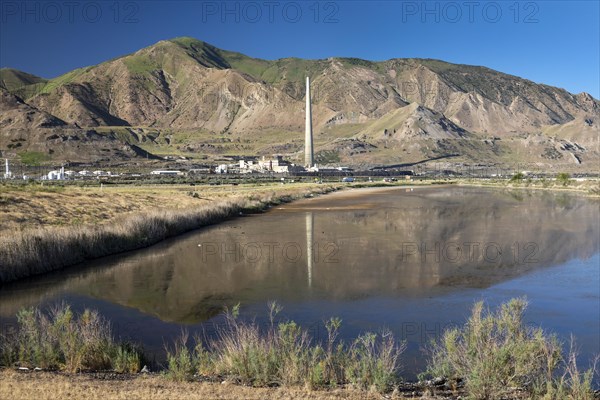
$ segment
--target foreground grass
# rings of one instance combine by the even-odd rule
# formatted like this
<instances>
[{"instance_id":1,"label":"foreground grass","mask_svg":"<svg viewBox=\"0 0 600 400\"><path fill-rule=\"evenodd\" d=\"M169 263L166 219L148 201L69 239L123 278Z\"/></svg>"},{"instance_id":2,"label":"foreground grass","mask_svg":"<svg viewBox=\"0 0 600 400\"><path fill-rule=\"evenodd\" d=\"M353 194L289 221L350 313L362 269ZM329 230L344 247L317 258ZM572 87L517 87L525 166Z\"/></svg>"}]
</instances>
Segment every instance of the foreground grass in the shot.
<instances>
[{"instance_id":1,"label":"foreground grass","mask_svg":"<svg viewBox=\"0 0 600 400\"><path fill-rule=\"evenodd\" d=\"M218 387L235 382L227 392L230 398L331 398L364 398L376 394L403 399L402 393L430 398L592 400L600 396L592 387L596 367L581 372L577 365L573 345L566 354L555 336L525 325L522 318L527 304L523 299L513 299L494 311L486 310L481 302L475 304L471 316L464 326L446 330L438 341L429 349L427 370L418 384L406 384L401 381L400 368L403 345L396 342L390 332L364 334L347 344L337 338L341 320L333 318L325 323L328 335L324 343L314 343L308 333L292 321L274 323L280 307L273 303L269 306L270 324L265 330L253 322L239 322L236 308L226 314L226 323L218 329L216 337L190 343L185 333L168 347L166 369L156 377L138 373L142 364L142 354L132 346L115 342L110 333L110 325L95 312L87 310L76 316L67 305L43 313L36 309L22 310L18 315L18 330L0 337L0 366L58 371L54 375L32 372L22 376L9 371L0 374L0 379L10 382L0 386L0 398L39 398L29 384L22 384L28 375L35 382L41 379L50 385L41 398L59 398L66 393L60 388L68 385L69 398L93 398L83 388L103 386L71 374L82 371L100 372L99 378L115 380L122 391L113 391L114 398L190 398L179 390L189 390L195 395L200 390L208 390L204 396L223 396ZM152 387L161 386L174 388L154 397ZM2 396L2 386L13 385L13 396ZM246 391L249 386L260 388L278 387L283 389L260 389L255 392ZM212 386L200 382L220 382L218 386Z\"/></svg>"},{"instance_id":2,"label":"foreground grass","mask_svg":"<svg viewBox=\"0 0 600 400\"><path fill-rule=\"evenodd\" d=\"M212 201L200 205L177 209L168 209L148 210L142 213L136 213L113 219L109 223L79 225L42 227L16 231L4 231L0 233L0 283L7 282L55 270L91 259L149 246L167 238L195 229L222 221L240 214L260 211L270 206L318 194L323 194L337 189L335 186L323 185L304 186L294 188L278 187L273 186L250 194L216 198Z\"/></svg>"},{"instance_id":3,"label":"foreground grass","mask_svg":"<svg viewBox=\"0 0 600 400\"><path fill-rule=\"evenodd\" d=\"M335 387L348 384L355 388L373 392L388 393L400 385L400 358L405 345L397 343L390 331L385 330L379 334L369 332L362 335L347 345L337 339L342 320L334 318L326 322L327 340L324 344L315 343L308 333L292 321L274 323L275 316L281 309L274 303L270 303L270 326L264 331L257 324L237 321L237 308L226 314L226 324L218 330L217 338L209 340L207 344L196 338L193 350L189 351L187 338L185 334L175 344L174 349L168 349L168 376L176 380L191 380L197 374L208 376L224 376L231 380L253 386L303 386L311 389Z\"/></svg>"},{"instance_id":4,"label":"foreground grass","mask_svg":"<svg viewBox=\"0 0 600 400\"><path fill-rule=\"evenodd\" d=\"M113 370L120 373L134 373L140 371L141 353L131 345L115 342L111 332L110 324L95 311L86 310L80 315L75 314L67 304L55 307L44 313L37 309L23 309L17 315L19 330L0 336L0 363L6 366L18 365L25 368L40 368L48 370L60 370L72 373L89 370Z\"/></svg>"},{"instance_id":5,"label":"foreground grass","mask_svg":"<svg viewBox=\"0 0 600 400\"><path fill-rule=\"evenodd\" d=\"M172 349L167 349L167 369L163 376L178 382L197 380L199 376L210 378L219 377L228 381L259 387L273 386L329 389L351 384L354 389L381 393L390 392L400 384L400 356L404 347L396 342L390 332L385 331L380 335L369 333L360 336L348 346L337 339L341 321L335 318L327 322L328 338L326 345L314 344L308 333L292 321L275 323L275 318L281 308L273 302L270 306L270 327L263 331L257 324L237 321L237 308L226 314L226 325L219 329L217 337L207 342L206 348L199 339L191 349L185 335L176 340ZM73 374L82 371L111 371L134 374L141 370L142 354L132 346L115 342L111 334L110 325L95 312L87 310L79 315L74 314L67 304L44 312L37 309L23 309L17 315L18 329L0 337L0 366L61 371Z\"/></svg>"},{"instance_id":6,"label":"foreground grass","mask_svg":"<svg viewBox=\"0 0 600 400\"><path fill-rule=\"evenodd\" d=\"M505 399L514 397L516 390L522 393L524 398L545 399L555 399L590 400L595 397L592 385L594 374L598 374L596 363L588 370L582 371L577 367L574 338L567 354L555 335L545 333L541 328L526 326L523 317L528 303L523 299L513 299L493 311L486 309L483 302L477 302L474 306L470 317L464 326L446 330L441 337L429 350L428 372L424 375L445 377L457 381L464 381L465 389L471 399Z\"/></svg>"}]
</instances>

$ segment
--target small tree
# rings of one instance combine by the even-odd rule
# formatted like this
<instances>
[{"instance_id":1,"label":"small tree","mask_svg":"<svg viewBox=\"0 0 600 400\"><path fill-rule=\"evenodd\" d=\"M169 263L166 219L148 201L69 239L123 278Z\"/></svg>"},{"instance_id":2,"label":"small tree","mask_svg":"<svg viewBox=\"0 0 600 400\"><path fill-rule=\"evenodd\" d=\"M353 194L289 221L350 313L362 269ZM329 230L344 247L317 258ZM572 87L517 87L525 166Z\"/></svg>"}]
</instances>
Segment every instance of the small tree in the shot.
<instances>
[{"instance_id":1,"label":"small tree","mask_svg":"<svg viewBox=\"0 0 600 400\"><path fill-rule=\"evenodd\" d=\"M514 174L510 180L510 182L515 182L520 183L524 178L524 174L520 172L518 172Z\"/></svg>"},{"instance_id":2,"label":"small tree","mask_svg":"<svg viewBox=\"0 0 600 400\"><path fill-rule=\"evenodd\" d=\"M556 180L564 186L567 186L570 182L570 175L567 173L559 173L556 178Z\"/></svg>"}]
</instances>

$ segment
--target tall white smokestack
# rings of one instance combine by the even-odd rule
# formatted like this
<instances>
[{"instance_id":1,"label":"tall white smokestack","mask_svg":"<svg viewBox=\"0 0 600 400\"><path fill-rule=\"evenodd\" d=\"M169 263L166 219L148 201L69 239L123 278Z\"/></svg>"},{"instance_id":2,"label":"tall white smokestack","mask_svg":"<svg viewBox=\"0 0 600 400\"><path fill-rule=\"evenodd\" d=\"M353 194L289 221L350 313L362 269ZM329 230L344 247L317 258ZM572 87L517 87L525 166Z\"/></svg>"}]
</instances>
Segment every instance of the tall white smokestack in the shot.
<instances>
[{"instance_id":1,"label":"tall white smokestack","mask_svg":"<svg viewBox=\"0 0 600 400\"><path fill-rule=\"evenodd\" d=\"M314 163L313 156L313 148L312 125L312 112L311 105L310 84L310 80L308 76L306 79L306 111L305 134L305 166L308 168L313 167Z\"/></svg>"},{"instance_id":2,"label":"tall white smokestack","mask_svg":"<svg viewBox=\"0 0 600 400\"><path fill-rule=\"evenodd\" d=\"M4 178L6 179L10 179L12 178L12 174L9 167L9 163L8 159L5 159L5 171Z\"/></svg>"}]
</instances>

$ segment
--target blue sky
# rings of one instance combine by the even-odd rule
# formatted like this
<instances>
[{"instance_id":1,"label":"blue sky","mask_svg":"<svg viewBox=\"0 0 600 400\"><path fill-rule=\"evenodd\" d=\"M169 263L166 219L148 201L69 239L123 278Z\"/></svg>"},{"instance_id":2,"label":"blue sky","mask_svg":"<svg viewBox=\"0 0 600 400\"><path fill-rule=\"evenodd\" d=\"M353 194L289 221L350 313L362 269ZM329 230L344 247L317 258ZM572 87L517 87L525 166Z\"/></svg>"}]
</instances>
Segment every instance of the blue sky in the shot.
<instances>
[{"instance_id":1,"label":"blue sky","mask_svg":"<svg viewBox=\"0 0 600 400\"><path fill-rule=\"evenodd\" d=\"M44 1L0 0L0 66L16 68L48 78L57 76L75 68L95 64L132 52L161 40L181 36L192 36L225 49L238 51L250 56L268 59L287 57L324 58L335 56L357 57L372 60L406 57L434 58L457 63L481 65L543 83L564 88L575 93L585 91L600 99L600 9L598 1L480 1L474 0L442 1L298 1L275 0L243 1L159 1L69 0Z\"/></svg>"}]
</instances>

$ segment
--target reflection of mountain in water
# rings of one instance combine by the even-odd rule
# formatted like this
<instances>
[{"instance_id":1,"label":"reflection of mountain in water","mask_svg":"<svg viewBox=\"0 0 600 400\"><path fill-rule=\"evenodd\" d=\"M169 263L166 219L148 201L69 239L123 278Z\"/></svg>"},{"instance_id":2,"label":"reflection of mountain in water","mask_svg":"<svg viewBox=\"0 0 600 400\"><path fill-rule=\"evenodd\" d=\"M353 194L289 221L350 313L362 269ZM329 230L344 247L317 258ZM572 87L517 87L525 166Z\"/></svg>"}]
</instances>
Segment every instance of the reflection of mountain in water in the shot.
<instances>
[{"instance_id":1,"label":"reflection of mountain in water","mask_svg":"<svg viewBox=\"0 0 600 400\"><path fill-rule=\"evenodd\" d=\"M12 314L21 306L30 305L63 292L87 295L141 310L163 320L192 323L204 320L220 312L225 304L263 302L274 299L289 301L314 297L348 299L372 295L413 296L451 290L455 287L485 287L523 274L533 269L562 263L576 257L589 257L599 250L598 204L587 199L559 194L520 191L514 193L474 189L436 188L406 192L398 190L378 192L367 197L340 194L298 202L267 214L236 220L166 242L152 248L94 263L92 268L40 278L33 289L20 289L18 284L0 291L2 315Z\"/></svg>"}]
</instances>

